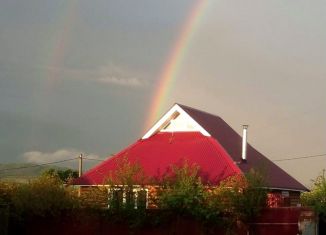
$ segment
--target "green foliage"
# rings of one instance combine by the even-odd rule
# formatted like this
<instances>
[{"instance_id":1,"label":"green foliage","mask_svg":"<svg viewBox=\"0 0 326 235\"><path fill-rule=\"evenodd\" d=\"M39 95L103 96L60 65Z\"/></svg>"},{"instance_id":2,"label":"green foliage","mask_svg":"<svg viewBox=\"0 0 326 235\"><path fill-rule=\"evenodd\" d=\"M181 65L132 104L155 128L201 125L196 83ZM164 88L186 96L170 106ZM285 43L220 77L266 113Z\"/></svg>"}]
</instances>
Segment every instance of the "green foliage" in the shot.
<instances>
[{"instance_id":1,"label":"green foliage","mask_svg":"<svg viewBox=\"0 0 326 235\"><path fill-rule=\"evenodd\" d=\"M122 159L117 159L116 164L116 170L110 174L105 183L111 185L119 185L128 186L139 185L143 185L147 179L140 164L136 162L137 163L131 163L126 155Z\"/></svg>"},{"instance_id":2,"label":"green foliage","mask_svg":"<svg viewBox=\"0 0 326 235\"><path fill-rule=\"evenodd\" d=\"M18 216L22 217L41 216L54 216L69 210L79 207L79 201L75 193L74 193L67 188L63 187L62 183L59 179L55 177L50 177L44 176L37 179L33 180L26 184L18 184L12 188L9 202L11 206L12 211Z\"/></svg>"},{"instance_id":3,"label":"green foliage","mask_svg":"<svg viewBox=\"0 0 326 235\"><path fill-rule=\"evenodd\" d=\"M117 160L116 164L117 164L116 170L113 172L111 174L106 181L106 185L109 185L109 207L113 210L124 210L127 214L127 211L134 210L134 205L135 197L134 190L135 186L139 187L144 185L144 184L147 179L140 164L136 163L131 163L126 156L121 159ZM122 203L123 193L125 198L125 203Z\"/></svg>"},{"instance_id":4,"label":"green foliage","mask_svg":"<svg viewBox=\"0 0 326 235\"><path fill-rule=\"evenodd\" d=\"M50 168L42 172L41 176L50 177L55 177L61 180L62 182L67 183L68 183L73 179L78 177L78 172L74 170L70 169L61 170L59 169Z\"/></svg>"},{"instance_id":5,"label":"green foliage","mask_svg":"<svg viewBox=\"0 0 326 235\"><path fill-rule=\"evenodd\" d=\"M186 161L183 166L179 168L174 166L173 169L173 175L167 178L164 183L162 189L158 195L159 199L159 208L164 209L170 210L179 215L188 215L197 216L202 212L205 205L205 189L198 174L198 167L193 165L191 167Z\"/></svg>"},{"instance_id":6,"label":"green foliage","mask_svg":"<svg viewBox=\"0 0 326 235\"><path fill-rule=\"evenodd\" d=\"M12 197L14 193L15 192L18 185L17 183L7 182L0 182L0 203L3 204L8 204L8 206L11 202Z\"/></svg>"},{"instance_id":7,"label":"green foliage","mask_svg":"<svg viewBox=\"0 0 326 235\"><path fill-rule=\"evenodd\" d=\"M0 164L0 170L1 172L0 181L11 182L23 183L27 183L29 180L34 179L38 177L45 171L52 168L56 170L65 170L65 168L62 168L57 166L53 166L49 167L50 166L42 165L36 166L35 164L31 163L8 163L6 164ZM10 170L5 170L5 169L9 169Z\"/></svg>"},{"instance_id":8,"label":"green foliage","mask_svg":"<svg viewBox=\"0 0 326 235\"><path fill-rule=\"evenodd\" d=\"M174 178L167 180L159 195L160 208L172 211L174 215L183 216L191 216L199 220L204 224L209 224L208 228L213 225L221 225L225 227L234 228L236 223L241 222L246 223L253 219L265 205L266 199L266 190L263 189L264 181L264 177L257 172L253 171L245 175L241 174L229 177L220 183L220 185L214 187L204 186L198 174L198 166L189 166L186 162L181 168L174 167Z\"/></svg>"},{"instance_id":9,"label":"green foliage","mask_svg":"<svg viewBox=\"0 0 326 235\"><path fill-rule=\"evenodd\" d=\"M148 178L146 178L142 168L140 164L136 163L131 163L126 156L121 159L117 160L116 164L117 164L116 170L110 174L105 183L108 187L109 194L109 198L108 203L110 210L108 210L108 214L114 221L119 222L127 222L130 227L139 227L143 225L147 219L146 212L146 201L144 205L142 196L145 191L138 188L143 187L146 181L148 184ZM139 189L137 201L135 198L135 188ZM137 209L135 209L135 200L137 203ZM124 198L124 204L123 201L123 196Z\"/></svg>"},{"instance_id":10,"label":"green foliage","mask_svg":"<svg viewBox=\"0 0 326 235\"><path fill-rule=\"evenodd\" d=\"M267 191L263 188L264 182L264 178L259 172L252 171L245 175L240 174L228 177L228 178L221 182L219 186L213 190L213 197L211 198L212 202L219 201L216 203L220 208L221 210L228 214L229 218L233 218L233 223L240 221L245 223L249 221L259 214L260 211L266 204Z\"/></svg>"},{"instance_id":11,"label":"green foliage","mask_svg":"<svg viewBox=\"0 0 326 235\"><path fill-rule=\"evenodd\" d=\"M241 198L240 202L238 206L238 214L240 219L245 222L249 221L255 217L260 213L261 209L266 206L267 194L267 190L263 187L267 184L265 184L264 176L259 172L253 170L246 174L245 177L247 182L247 186L243 189Z\"/></svg>"},{"instance_id":12,"label":"green foliage","mask_svg":"<svg viewBox=\"0 0 326 235\"><path fill-rule=\"evenodd\" d=\"M326 185L325 170L323 170L323 173L316 178L313 182L313 185L310 192L305 192L301 194L301 201L303 205L312 207L321 217L321 218L326 219Z\"/></svg>"}]
</instances>

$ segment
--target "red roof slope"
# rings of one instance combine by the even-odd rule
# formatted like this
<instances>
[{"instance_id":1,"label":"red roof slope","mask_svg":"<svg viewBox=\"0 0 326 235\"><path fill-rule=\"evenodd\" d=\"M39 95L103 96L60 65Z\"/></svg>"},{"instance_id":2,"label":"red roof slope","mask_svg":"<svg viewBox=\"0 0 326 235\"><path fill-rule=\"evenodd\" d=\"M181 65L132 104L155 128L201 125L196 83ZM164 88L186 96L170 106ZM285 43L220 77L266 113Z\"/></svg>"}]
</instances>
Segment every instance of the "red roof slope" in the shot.
<instances>
[{"instance_id":1,"label":"red roof slope","mask_svg":"<svg viewBox=\"0 0 326 235\"><path fill-rule=\"evenodd\" d=\"M117 159L121 159L125 155L131 163L137 163L141 165L146 175L159 181L165 174L170 172L172 165L182 165L186 160L189 165L195 164L200 167L199 173L202 179L206 182L210 182L215 184L229 176L241 173L240 169L236 166L228 154L224 149L214 138L205 136L198 132L179 132L175 133L167 132L160 132L147 139L139 140L134 144L85 173L82 177L79 178L73 183L79 185L90 185L103 184L109 175L116 167L117 163Z\"/></svg>"},{"instance_id":2,"label":"red roof slope","mask_svg":"<svg viewBox=\"0 0 326 235\"><path fill-rule=\"evenodd\" d=\"M242 141L242 137L227 124L222 118L187 106L178 104L178 105L209 133L210 133L212 137L218 141L232 158L233 162L241 162ZM247 152L247 163L240 163L238 166L242 172L248 172L250 168L261 169L266 175L267 186L273 188L278 188L298 190L302 190L306 191L308 189L300 183L262 154L259 152L248 143Z\"/></svg>"}]
</instances>

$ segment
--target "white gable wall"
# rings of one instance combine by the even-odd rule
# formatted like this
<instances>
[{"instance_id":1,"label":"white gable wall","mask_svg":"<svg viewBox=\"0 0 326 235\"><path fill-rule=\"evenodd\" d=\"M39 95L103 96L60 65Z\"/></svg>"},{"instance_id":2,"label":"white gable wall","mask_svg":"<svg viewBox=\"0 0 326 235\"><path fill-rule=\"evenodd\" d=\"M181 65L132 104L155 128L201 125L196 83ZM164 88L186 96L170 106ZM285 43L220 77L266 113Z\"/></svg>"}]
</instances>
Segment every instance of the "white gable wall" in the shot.
<instances>
[{"instance_id":1,"label":"white gable wall","mask_svg":"<svg viewBox=\"0 0 326 235\"><path fill-rule=\"evenodd\" d=\"M191 132L197 131L200 132L206 136L210 136L210 134L202 127L187 113L177 104L175 104L153 127L141 138L144 139L148 138L154 134L161 131L164 132Z\"/></svg>"},{"instance_id":2,"label":"white gable wall","mask_svg":"<svg viewBox=\"0 0 326 235\"><path fill-rule=\"evenodd\" d=\"M169 123L159 131L164 132L186 132L193 131L191 132L197 131L201 131L200 129L194 120L188 116L184 115L186 114L180 113L175 119L171 119Z\"/></svg>"}]
</instances>

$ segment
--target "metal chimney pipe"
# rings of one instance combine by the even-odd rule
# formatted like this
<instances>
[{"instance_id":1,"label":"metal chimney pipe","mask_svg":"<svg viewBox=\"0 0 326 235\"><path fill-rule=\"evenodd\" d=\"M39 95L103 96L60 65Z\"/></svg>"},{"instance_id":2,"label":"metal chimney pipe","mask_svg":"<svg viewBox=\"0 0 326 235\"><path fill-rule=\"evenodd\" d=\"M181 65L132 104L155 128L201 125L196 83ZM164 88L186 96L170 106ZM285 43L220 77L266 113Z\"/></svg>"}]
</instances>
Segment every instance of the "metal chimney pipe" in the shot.
<instances>
[{"instance_id":1,"label":"metal chimney pipe","mask_svg":"<svg viewBox=\"0 0 326 235\"><path fill-rule=\"evenodd\" d=\"M80 154L79 157L79 165L78 176L81 177L83 172L83 154Z\"/></svg>"},{"instance_id":2,"label":"metal chimney pipe","mask_svg":"<svg viewBox=\"0 0 326 235\"><path fill-rule=\"evenodd\" d=\"M242 162L246 162L247 160L247 133L248 125L243 125L243 129L242 144Z\"/></svg>"}]
</instances>

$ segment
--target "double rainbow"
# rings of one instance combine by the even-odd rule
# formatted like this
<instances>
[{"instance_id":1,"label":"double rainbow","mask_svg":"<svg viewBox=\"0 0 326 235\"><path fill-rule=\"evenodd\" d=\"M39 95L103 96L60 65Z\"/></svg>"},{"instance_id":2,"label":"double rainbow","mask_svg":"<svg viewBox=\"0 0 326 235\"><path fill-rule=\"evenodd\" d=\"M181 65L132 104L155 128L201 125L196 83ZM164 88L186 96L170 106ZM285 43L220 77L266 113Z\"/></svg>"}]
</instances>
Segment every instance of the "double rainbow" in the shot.
<instances>
[{"instance_id":1,"label":"double rainbow","mask_svg":"<svg viewBox=\"0 0 326 235\"><path fill-rule=\"evenodd\" d=\"M146 128L150 127L162 113L167 98L170 94L177 76L191 43L192 38L197 29L203 14L208 4L209 0L196 0L185 20L177 37L163 67L159 77L149 111L149 115L144 127ZM60 81L60 68L62 67L67 47L71 38L71 29L74 23L76 16L78 1L76 0L72 0L69 2L64 4L63 6L65 10L61 18L62 19L57 31L54 36L53 51L47 76L49 82L48 85L50 88Z\"/></svg>"},{"instance_id":2,"label":"double rainbow","mask_svg":"<svg viewBox=\"0 0 326 235\"><path fill-rule=\"evenodd\" d=\"M170 94L174 83L176 79L184 58L186 57L187 51L190 46L192 38L199 24L202 15L206 8L208 4L209 0L197 0L191 10L182 27L182 29L169 55L163 68L155 91L153 100L150 106L149 116L147 120L145 125L145 129L149 128L157 119L162 112L165 107L165 102Z\"/></svg>"}]
</instances>

